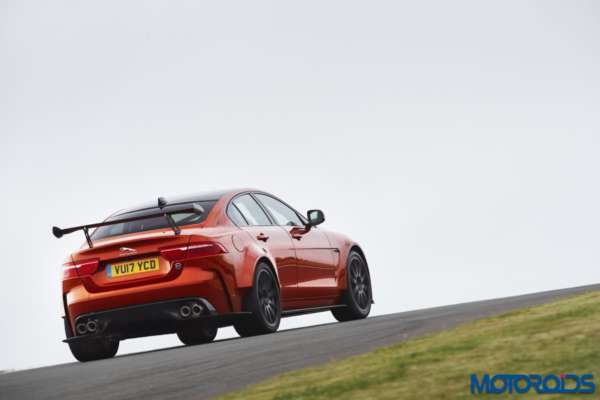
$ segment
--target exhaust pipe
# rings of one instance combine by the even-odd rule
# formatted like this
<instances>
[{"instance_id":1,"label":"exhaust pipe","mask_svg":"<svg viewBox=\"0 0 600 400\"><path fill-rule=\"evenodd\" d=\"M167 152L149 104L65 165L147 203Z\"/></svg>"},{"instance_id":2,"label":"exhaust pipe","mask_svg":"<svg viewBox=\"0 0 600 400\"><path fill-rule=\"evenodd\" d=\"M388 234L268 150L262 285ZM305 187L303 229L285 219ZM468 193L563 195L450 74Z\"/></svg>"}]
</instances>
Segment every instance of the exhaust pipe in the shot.
<instances>
[{"instance_id":1,"label":"exhaust pipe","mask_svg":"<svg viewBox=\"0 0 600 400\"><path fill-rule=\"evenodd\" d=\"M191 310L194 317L199 317L202 312L203 309L202 308L199 304L196 303L192 305Z\"/></svg>"},{"instance_id":2,"label":"exhaust pipe","mask_svg":"<svg viewBox=\"0 0 600 400\"><path fill-rule=\"evenodd\" d=\"M191 312L191 308L187 305L182 305L180 309L180 315L184 318L186 318L190 316Z\"/></svg>"},{"instance_id":3,"label":"exhaust pipe","mask_svg":"<svg viewBox=\"0 0 600 400\"><path fill-rule=\"evenodd\" d=\"M87 330L91 333L95 333L97 329L97 324L95 320L89 320L86 325Z\"/></svg>"},{"instance_id":4,"label":"exhaust pipe","mask_svg":"<svg viewBox=\"0 0 600 400\"><path fill-rule=\"evenodd\" d=\"M83 335L87 333L87 329L86 324L82 323L78 323L76 326L76 330L79 335Z\"/></svg>"}]
</instances>

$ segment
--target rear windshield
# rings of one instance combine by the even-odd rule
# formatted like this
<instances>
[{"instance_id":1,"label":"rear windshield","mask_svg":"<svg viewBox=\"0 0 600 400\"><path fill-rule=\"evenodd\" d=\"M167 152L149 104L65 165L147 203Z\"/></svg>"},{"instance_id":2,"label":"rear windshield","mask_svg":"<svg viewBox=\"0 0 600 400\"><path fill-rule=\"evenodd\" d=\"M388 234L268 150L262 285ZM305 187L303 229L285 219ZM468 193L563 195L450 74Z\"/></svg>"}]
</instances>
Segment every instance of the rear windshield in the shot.
<instances>
[{"instance_id":1,"label":"rear windshield","mask_svg":"<svg viewBox=\"0 0 600 400\"><path fill-rule=\"evenodd\" d=\"M92 235L92 239L100 239L115 236L171 227L164 216L156 217L111 225L103 226L96 229ZM201 214L189 213L182 213L172 214L173 219L178 226L182 226L200 223L204 221L214 205L217 201L199 201L194 203L203 207L205 212ZM129 212L124 214L115 215L107 219L107 221L138 216L146 214L156 213L159 209L157 208Z\"/></svg>"}]
</instances>

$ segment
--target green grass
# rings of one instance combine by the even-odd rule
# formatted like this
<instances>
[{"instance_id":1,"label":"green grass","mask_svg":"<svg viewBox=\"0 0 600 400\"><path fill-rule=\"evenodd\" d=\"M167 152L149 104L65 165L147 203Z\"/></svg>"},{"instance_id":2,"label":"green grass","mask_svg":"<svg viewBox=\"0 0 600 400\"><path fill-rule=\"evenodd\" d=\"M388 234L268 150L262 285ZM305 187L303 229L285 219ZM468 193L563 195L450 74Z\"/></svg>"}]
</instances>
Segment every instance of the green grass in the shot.
<instances>
[{"instance_id":1,"label":"green grass","mask_svg":"<svg viewBox=\"0 0 600 400\"><path fill-rule=\"evenodd\" d=\"M249 400L268 399L285 400L300 399L304 400L329 399L463 399L471 396L469 389L471 373L528 373L553 374L568 373L593 373L597 397L600 386L600 292L594 292L539 306L510 312L498 316L467 323L453 329L404 342L365 354L331 362L320 366L287 373L239 391L222 396L222 400L244 399ZM518 398L540 398L533 389L526 395L512 395ZM544 399L563 398L558 395L542 395ZM505 396L489 395L493 398L505 398ZM574 397L590 398L582 394Z\"/></svg>"}]
</instances>

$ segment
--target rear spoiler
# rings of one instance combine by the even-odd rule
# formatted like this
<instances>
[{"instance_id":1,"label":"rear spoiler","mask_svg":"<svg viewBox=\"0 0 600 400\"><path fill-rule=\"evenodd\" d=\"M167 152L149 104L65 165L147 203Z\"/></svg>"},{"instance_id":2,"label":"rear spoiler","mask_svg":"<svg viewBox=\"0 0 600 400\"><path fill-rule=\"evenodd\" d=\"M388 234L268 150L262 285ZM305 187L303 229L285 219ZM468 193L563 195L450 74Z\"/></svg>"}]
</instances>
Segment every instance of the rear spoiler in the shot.
<instances>
[{"instance_id":1,"label":"rear spoiler","mask_svg":"<svg viewBox=\"0 0 600 400\"><path fill-rule=\"evenodd\" d=\"M172 214L185 213L203 214L205 211L203 207L198 204L193 203L168 205L164 198L158 197L158 206L159 210L155 211L150 211L146 214L132 217L118 218L113 220L67 228L62 229L58 227L54 226L51 231L56 238L61 238L63 235L72 233L81 230L84 232L89 247L92 248L93 244L89 232L89 228L94 228L111 225L164 216L176 235L180 234L180 229L172 218Z\"/></svg>"}]
</instances>

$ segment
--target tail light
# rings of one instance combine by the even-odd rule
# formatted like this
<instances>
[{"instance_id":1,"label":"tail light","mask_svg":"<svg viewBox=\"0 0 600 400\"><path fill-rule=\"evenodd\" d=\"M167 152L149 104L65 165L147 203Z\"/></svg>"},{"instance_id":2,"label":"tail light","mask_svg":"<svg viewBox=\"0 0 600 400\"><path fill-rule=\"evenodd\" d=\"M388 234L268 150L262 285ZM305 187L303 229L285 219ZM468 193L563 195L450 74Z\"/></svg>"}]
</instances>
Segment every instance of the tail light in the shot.
<instances>
[{"instance_id":1,"label":"tail light","mask_svg":"<svg viewBox=\"0 0 600 400\"><path fill-rule=\"evenodd\" d=\"M185 260L187 253L187 246L179 246L175 247L170 247L160 248L159 250L162 257L170 261L176 261Z\"/></svg>"},{"instance_id":2,"label":"tail light","mask_svg":"<svg viewBox=\"0 0 600 400\"><path fill-rule=\"evenodd\" d=\"M91 260L85 260L74 262L69 262L64 264L63 275L63 280L71 279L80 277L90 275L96 272L98 268L99 262L98 258Z\"/></svg>"},{"instance_id":3,"label":"tail light","mask_svg":"<svg viewBox=\"0 0 600 400\"><path fill-rule=\"evenodd\" d=\"M188 246L188 251L187 258L197 258L217 255L222 254L227 252L225 248L221 244L214 242L200 242L196 243L193 243Z\"/></svg>"},{"instance_id":4,"label":"tail light","mask_svg":"<svg viewBox=\"0 0 600 400\"><path fill-rule=\"evenodd\" d=\"M181 246L167 247L159 249L162 257L170 261L182 261L188 259L201 258L226 253L227 251L222 245L216 242L210 242L206 241L204 242L197 242L191 243L187 246Z\"/></svg>"}]
</instances>

